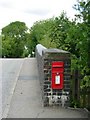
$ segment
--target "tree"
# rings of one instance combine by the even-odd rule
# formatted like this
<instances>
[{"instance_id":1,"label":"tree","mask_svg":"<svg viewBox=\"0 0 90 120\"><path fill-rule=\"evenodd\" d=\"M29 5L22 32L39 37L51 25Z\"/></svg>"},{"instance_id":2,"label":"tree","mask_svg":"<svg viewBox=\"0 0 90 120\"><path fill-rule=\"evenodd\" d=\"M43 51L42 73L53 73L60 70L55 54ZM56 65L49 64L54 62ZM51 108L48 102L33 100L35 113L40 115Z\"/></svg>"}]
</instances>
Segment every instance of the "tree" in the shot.
<instances>
[{"instance_id":1,"label":"tree","mask_svg":"<svg viewBox=\"0 0 90 120\"><path fill-rule=\"evenodd\" d=\"M76 42L77 38L77 35L78 31L77 30L78 28L75 22L76 21L71 21L67 18L66 13L63 12L60 16L55 18L55 23L52 30L51 35L50 35L52 39L52 41L56 42L56 44L57 48L67 50L73 54L74 54L78 57L79 56L78 51L78 49L76 49L77 40Z\"/></svg>"},{"instance_id":2,"label":"tree","mask_svg":"<svg viewBox=\"0 0 90 120\"><path fill-rule=\"evenodd\" d=\"M47 48L55 46L55 43L51 42L50 33L53 26L54 21L53 17L52 19L45 20L36 22L31 28L30 31L30 37L29 35L30 39L28 42L28 48L30 52L31 50L30 54L31 53L33 52L31 51L35 51L35 48L38 43L39 43L47 47Z\"/></svg>"},{"instance_id":3,"label":"tree","mask_svg":"<svg viewBox=\"0 0 90 120\"><path fill-rule=\"evenodd\" d=\"M86 1L82 0L84 1L79 1L77 5L75 5L75 9L79 11L79 14L75 16L79 19L82 20L82 23L78 23L78 26L80 27L78 27L81 32L79 33L81 34L80 39L77 45L77 46L80 50L80 54L82 63L83 65L83 70L82 68L84 76L89 75L90 75L90 1Z\"/></svg>"},{"instance_id":4,"label":"tree","mask_svg":"<svg viewBox=\"0 0 90 120\"><path fill-rule=\"evenodd\" d=\"M15 58L20 57L21 57L23 53L25 47L24 47L26 43L27 39L26 37L28 28L26 26L24 22L23 22L15 21L17 22L13 22L8 25L2 29L2 56L5 57L3 56L10 57L17 57Z\"/></svg>"}]
</instances>

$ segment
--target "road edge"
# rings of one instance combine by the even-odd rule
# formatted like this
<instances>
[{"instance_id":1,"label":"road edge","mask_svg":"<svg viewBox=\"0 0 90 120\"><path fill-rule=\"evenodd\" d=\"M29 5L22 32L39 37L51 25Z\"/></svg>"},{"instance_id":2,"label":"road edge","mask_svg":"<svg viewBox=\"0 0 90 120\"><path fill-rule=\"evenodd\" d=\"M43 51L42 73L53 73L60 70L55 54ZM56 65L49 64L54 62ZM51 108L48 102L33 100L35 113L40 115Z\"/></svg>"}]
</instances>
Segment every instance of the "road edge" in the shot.
<instances>
[{"instance_id":1,"label":"road edge","mask_svg":"<svg viewBox=\"0 0 90 120\"><path fill-rule=\"evenodd\" d=\"M11 90L10 95L8 98L6 106L4 111L2 115L2 118L7 118L9 112L10 106L11 101L13 96L14 91L18 80L18 77L22 68L23 64L25 59L23 59L22 64L20 66L19 72L17 73L16 78L14 82L14 84Z\"/></svg>"}]
</instances>

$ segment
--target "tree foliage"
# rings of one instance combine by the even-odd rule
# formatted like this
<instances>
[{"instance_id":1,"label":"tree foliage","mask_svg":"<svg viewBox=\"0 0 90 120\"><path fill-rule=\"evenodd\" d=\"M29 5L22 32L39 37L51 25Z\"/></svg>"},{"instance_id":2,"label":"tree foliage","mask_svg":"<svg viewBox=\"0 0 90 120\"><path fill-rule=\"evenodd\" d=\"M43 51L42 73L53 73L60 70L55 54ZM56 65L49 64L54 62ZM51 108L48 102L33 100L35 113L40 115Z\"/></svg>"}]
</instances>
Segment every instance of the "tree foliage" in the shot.
<instances>
[{"instance_id":1,"label":"tree foliage","mask_svg":"<svg viewBox=\"0 0 90 120\"><path fill-rule=\"evenodd\" d=\"M8 57L14 57L18 58L16 57L21 57L25 48L25 44L27 40L27 39L26 35L27 37L27 32L28 28L26 27L25 23L17 21L15 22L13 22L8 25L2 29L2 57L5 57L3 56Z\"/></svg>"},{"instance_id":2,"label":"tree foliage","mask_svg":"<svg viewBox=\"0 0 90 120\"><path fill-rule=\"evenodd\" d=\"M51 43L51 39L49 35L50 35L54 22L54 21L53 17L52 19L45 20L37 22L32 26L34 27L31 27L30 32L30 40L32 40L28 42L31 42L34 46L33 45L33 50L34 50L37 43L39 43L47 47L47 48L55 46L55 43L54 45L52 41Z\"/></svg>"},{"instance_id":3,"label":"tree foliage","mask_svg":"<svg viewBox=\"0 0 90 120\"><path fill-rule=\"evenodd\" d=\"M79 23L79 30L81 35L80 37L79 44L77 46L80 50L80 60L82 64L81 71L81 72L83 75L83 79L82 84L83 82L83 88L86 87L90 87L90 1L86 1L82 0L84 1L79 1L78 5L76 6L76 9L79 10L80 14L78 15L77 14L77 19L78 17L79 16L79 19L83 20L82 21L82 23ZM77 7L78 6L78 8Z\"/></svg>"}]
</instances>

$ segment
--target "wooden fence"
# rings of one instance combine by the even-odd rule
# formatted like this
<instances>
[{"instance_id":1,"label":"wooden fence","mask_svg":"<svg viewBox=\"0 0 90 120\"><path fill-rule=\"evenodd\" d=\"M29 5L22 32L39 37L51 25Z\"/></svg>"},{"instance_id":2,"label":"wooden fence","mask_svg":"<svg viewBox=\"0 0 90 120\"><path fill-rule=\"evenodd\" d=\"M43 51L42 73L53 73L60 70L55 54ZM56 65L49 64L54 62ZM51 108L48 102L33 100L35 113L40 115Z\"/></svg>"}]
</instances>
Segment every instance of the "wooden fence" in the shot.
<instances>
[{"instance_id":1,"label":"wooden fence","mask_svg":"<svg viewBox=\"0 0 90 120\"><path fill-rule=\"evenodd\" d=\"M80 84L82 79L81 78L80 72L77 70L76 70L72 72L71 79L72 79L71 82L71 106L75 107L79 107L86 108L89 110L90 110L90 87L87 87L82 89L80 88Z\"/></svg>"}]
</instances>

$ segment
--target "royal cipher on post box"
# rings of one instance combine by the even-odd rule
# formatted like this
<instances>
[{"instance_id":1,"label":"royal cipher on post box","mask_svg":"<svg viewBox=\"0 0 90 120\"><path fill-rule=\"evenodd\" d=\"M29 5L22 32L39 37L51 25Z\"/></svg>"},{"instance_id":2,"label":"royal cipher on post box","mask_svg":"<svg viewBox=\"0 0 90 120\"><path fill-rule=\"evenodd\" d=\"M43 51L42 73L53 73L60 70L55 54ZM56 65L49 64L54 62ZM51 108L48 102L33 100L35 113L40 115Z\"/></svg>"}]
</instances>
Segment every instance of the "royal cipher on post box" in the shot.
<instances>
[{"instance_id":1,"label":"royal cipher on post box","mask_svg":"<svg viewBox=\"0 0 90 120\"><path fill-rule=\"evenodd\" d=\"M52 89L63 89L64 75L64 62L62 61L56 61L52 62L52 72L51 81L51 85Z\"/></svg>"}]
</instances>

